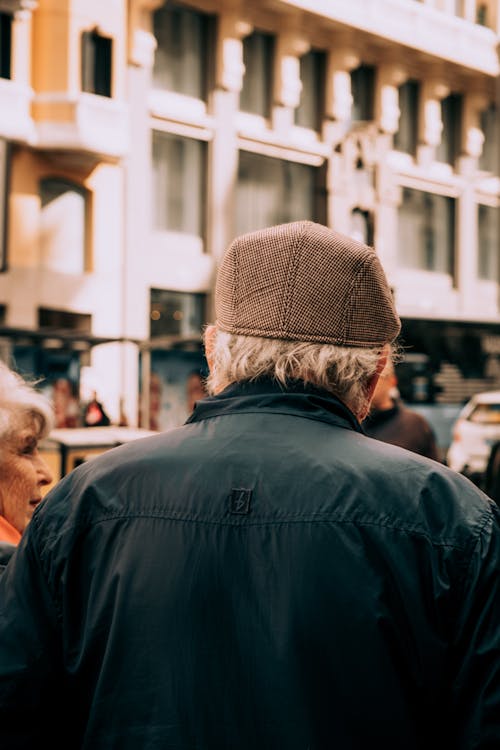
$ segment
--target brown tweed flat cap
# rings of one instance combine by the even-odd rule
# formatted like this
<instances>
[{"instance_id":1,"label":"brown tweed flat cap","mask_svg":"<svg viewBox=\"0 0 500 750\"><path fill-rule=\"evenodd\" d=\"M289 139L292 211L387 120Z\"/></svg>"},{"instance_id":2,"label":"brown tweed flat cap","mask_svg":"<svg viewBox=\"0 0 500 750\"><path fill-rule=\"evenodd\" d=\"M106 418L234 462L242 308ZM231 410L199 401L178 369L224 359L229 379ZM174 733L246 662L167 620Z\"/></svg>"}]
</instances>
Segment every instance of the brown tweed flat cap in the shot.
<instances>
[{"instance_id":1,"label":"brown tweed flat cap","mask_svg":"<svg viewBox=\"0 0 500 750\"><path fill-rule=\"evenodd\" d=\"M376 253L372 248L319 224L308 221L299 221L275 226L237 237L227 249L218 272L215 296L217 323L220 329L229 333L270 338L361 347L375 347L392 341L397 337L401 325L383 269Z\"/></svg>"}]
</instances>

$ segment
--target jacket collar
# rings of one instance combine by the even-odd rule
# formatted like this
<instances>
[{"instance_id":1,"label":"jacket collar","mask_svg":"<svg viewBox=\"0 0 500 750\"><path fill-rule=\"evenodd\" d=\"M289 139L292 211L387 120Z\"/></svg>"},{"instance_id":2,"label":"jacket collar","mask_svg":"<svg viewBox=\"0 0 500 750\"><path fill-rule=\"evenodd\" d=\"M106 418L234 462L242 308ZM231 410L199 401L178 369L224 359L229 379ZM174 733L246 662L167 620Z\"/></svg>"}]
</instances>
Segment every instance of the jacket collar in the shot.
<instances>
[{"instance_id":1,"label":"jacket collar","mask_svg":"<svg viewBox=\"0 0 500 750\"><path fill-rule=\"evenodd\" d=\"M290 381L284 386L272 379L261 379L253 382L248 381L232 384L219 394L197 402L193 412L185 424L197 422L213 417L228 414L261 411L290 414L329 423L363 433L361 426L354 415L337 397L325 390L298 380Z\"/></svg>"}]
</instances>

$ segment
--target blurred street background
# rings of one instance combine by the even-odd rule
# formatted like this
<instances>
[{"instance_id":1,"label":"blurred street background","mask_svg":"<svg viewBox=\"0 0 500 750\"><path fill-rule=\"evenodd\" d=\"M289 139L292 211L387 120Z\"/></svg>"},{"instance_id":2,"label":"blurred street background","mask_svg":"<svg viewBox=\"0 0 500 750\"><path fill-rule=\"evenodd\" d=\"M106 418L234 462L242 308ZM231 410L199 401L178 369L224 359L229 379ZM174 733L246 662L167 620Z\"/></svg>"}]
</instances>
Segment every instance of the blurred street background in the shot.
<instances>
[{"instance_id":1,"label":"blurred street background","mask_svg":"<svg viewBox=\"0 0 500 750\"><path fill-rule=\"evenodd\" d=\"M302 219L316 220L374 246L388 275L402 322L403 360L397 367L400 396L430 420L445 455L459 410L475 393L500 390L499 85L500 0L194 0L182 4L161 0L0 0L0 358L27 376L36 376L55 404L58 428L82 428L98 403L111 425L163 430L180 425L202 393L206 367L201 340L202 327L213 320L212 291L217 262L234 235L278 223Z\"/></svg>"}]
</instances>

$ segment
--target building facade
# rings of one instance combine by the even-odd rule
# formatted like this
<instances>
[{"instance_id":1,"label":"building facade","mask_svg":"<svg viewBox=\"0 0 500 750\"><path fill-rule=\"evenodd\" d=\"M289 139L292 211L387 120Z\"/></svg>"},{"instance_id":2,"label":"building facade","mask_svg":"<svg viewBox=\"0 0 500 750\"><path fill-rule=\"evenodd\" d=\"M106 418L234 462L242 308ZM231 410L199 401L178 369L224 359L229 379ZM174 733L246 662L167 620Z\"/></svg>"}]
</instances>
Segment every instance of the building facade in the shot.
<instances>
[{"instance_id":1,"label":"building facade","mask_svg":"<svg viewBox=\"0 0 500 750\"><path fill-rule=\"evenodd\" d=\"M213 317L212 288L218 261L233 236L271 224L307 218L324 223L374 245L387 272L403 322L402 343L407 353L400 371L401 392L408 401L457 405L477 390L500 387L500 275L498 215L500 188L498 105L500 11L498 0L254 0L191 0L183 4L160 0L0 0L0 159L5 206L0 301L2 351L27 368L31 361L50 379L65 368L98 392L113 418L164 429L179 423L186 416L185 385L190 374L203 368L199 331Z\"/></svg>"}]
</instances>

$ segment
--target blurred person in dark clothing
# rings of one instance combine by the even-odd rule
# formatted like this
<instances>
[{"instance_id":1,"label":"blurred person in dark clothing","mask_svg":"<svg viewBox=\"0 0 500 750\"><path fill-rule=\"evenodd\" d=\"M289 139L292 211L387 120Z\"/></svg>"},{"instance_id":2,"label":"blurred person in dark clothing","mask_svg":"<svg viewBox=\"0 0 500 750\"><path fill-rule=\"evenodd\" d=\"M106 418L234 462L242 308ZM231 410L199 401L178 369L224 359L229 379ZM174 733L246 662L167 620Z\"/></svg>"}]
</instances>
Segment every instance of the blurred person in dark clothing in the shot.
<instances>
[{"instance_id":1,"label":"blurred person in dark clothing","mask_svg":"<svg viewBox=\"0 0 500 750\"><path fill-rule=\"evenodd\" d=\"M363 423L363 428L366 434L381 441L407 449L421 455L438 461L442 460L433 429L423 416L403 404L397 390L397 378L393 363L389 360L379 378L373 395L369 414Z\"/></svg>"},{"instance_id":2,"label":"blurred person in dark clothing","mask_svg":"<svg viewBox=\"0 0 500 750\"><path fill-rule=\"evenodd\" d=\"M196 404L196 402L206 397L207 393L205 379L200 370L193 370L188 375L186 383L186 397L188 414L191 414Z\"/></svg>"},{"instance_id":3,"label":"blurred person in dark clothing","mask_svg":"<svg viewBox=\"0 0 500 750\"><path fill-rule=\"evenodd\" d=\"M109 426L110 424L110 419L106 413L102 404L98 399L96 390L94 391L91 399L84 409L84 426L88 427Z\"/></svg>"},{"instance_id":4,"label":"blurred person in dark clothing","mask_svg":"<svg viewBox=\"0 0 500 750\"><path fill-rule=\"evenodd\" d=\"M302 220L236 237L220 262L215 291L216 323L205 330L209 397L199 400L185 425L108 451L65 475L34 515L21 544L0 580L0 748L7 750L31 750L45 745L53 750L354 750L492 750L500 746L500 509L464 477L437 462L365 436L360 425L401 324L379 258L373 249L324 226Z\"/></svg>"},{"instance_id":5,"label":"blurred person in dark clothing","mask_svg":"<svg viewBox=\"0 0 500 750\"><path fill-rule=\"evenodd\" d=\"M500 441L493 444L489 457L485 474L485 484L484 489L487 495L498 504L500 505Z\"/></svg>"}]
</instances>

